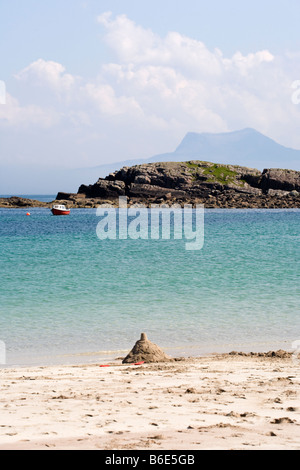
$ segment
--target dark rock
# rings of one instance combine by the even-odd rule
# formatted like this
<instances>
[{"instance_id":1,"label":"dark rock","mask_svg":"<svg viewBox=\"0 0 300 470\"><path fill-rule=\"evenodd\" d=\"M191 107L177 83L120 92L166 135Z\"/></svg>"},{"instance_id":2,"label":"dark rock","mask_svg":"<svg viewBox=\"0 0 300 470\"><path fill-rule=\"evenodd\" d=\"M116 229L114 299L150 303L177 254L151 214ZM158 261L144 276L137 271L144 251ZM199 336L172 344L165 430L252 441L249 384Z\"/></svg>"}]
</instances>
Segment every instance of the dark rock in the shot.
<instances>
[{"instance_id":1,"label":"dark rock","mask_svg":"<svg viewBox=\"0 0 300 470\"><path fill-rule=\"evenodd\" d=\"M193 160L186 162L172 162L150 163L124 168L108 175L105 179L101 178L94 184L88 185L81 185L77 194L59 192L56 201L66 201L70 207L96 207L104 202L110 204L116 205L120 196L127 197L129 207L136 202L149 206L153 203L183 204L202 204L210 208L300 208L300 172L292 170L272 169L265 169L262 173L258 170L236 165L229 165ZM0 207L49 207L49 203L27 200L17 197L12 198L0 198Z\"/></svg>"},{"instance_id":2,"label":"dark rock","mask_svg":"<svg viewBox=\"0 0 300 470\"><path fill-rule=\"evenodd\" d=\"M276 190L287 191L294 191L292 190L300 191L300 171L277 169L265 169L262 174L261 184L261 188L264 193L268 193L270 189Z\"/></svg>"},{"instance_id":3,"label":"dark rock","mask_svg":"<svg viewBox=\"0 0 300 470\"><path fill-rule=\"evenodd\" d=\"M13 207L17 208L34 207L42 207L43 203L39 201L15 196L12 197L8 198L1 198L0 201L0 207Z\"/></svg>"},{"instance_id":4,"label":"dark rock","mask_svg":"<svg viewBox=\"0 0 300 470\"><path fill-rule=\"evenodd\" d=\"M83 185L80 186L78 193L84 194L89 198L108 198L112 197L116 198L120 196L125 196L125 183L122 181L99 179L96 184L87 186Z\"/></svg>"},{"instance_id":5,"label":"dark rock","mask_svg":"<svg viewBox=\"0 0 300 470\"><path fill-rule=\"evenodd\" d=\"M164 200L175 200L180 203L194 203L196 199L201 203L213 203L213 207L279 207L298 207L298 190L300 190L300 172L289 170L268 169L262 173L258 170L236 165L225 165L193 160L188 162L174 162L150 163L123 168L111 174L104 179L99 179L96 184L88 186L82 185L79 189L79 194L85 194L87 198L105 198L116 199L120 196L126 196L138 202L149 202ZM288 195L295 201L286 203ZM209 201L211 195L215 197L214 201ZM269 196L271 200L264 200L264 196Z\"/></svg>"},{"instance_id":6,"label":"dark rock","mask_svg":"<svg viewBox=\"0 0 300 470\"><path fill-rule=\"evenodd\" d=\"M167 195L175 198L185 197L186 193L183 191L171 189L167 187L167 188L162 187L148 184L138 184L132 183L128 189L128 196L143 197L147 198L151 196L160 197L166 197Z\"/></svg>"},{"instance_id":7,"label":"dark rock","mask_svg":"<svg viewBox=\"0 0 300 470\"><path fill-rule=\"evenodd\" d=\"M56 200L59 201L64 200L68 200L72 197L76 197L77 195L76 193L72 193L58 192L57 197L56 195Z\"/></svg>"}]
</instances>

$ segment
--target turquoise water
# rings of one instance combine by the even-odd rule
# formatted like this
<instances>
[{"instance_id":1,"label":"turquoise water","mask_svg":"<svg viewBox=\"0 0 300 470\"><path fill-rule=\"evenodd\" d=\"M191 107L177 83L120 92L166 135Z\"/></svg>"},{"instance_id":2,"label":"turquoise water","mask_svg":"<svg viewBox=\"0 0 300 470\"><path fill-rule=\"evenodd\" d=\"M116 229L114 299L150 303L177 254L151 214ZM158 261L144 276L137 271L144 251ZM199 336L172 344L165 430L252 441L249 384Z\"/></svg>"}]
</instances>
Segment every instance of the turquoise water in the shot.
<instances>
[{"instance_id":1,"label":"turquoise water","mask_svg":"<svg viewBox=\"0 0 300 470\"><path fill-rule=\"evenodd\" d=\"M95 232L99 220L94 209L74 209L69 217L53 217L48 209L30 209L31 217L26 217L26 210L0 209L0 252L1 260L0 283L0 340L5 342L8 365L99 361L124 355L133 345L143 331L147 332L148 338L173 355L194 355L235 350L262 351L278 348L291 349L292 342L300 339L299 295L299 268L300 210L205 210L205 242L202 251L186 251L183 240L99 240Z\"/></svg>"}]
</instances>

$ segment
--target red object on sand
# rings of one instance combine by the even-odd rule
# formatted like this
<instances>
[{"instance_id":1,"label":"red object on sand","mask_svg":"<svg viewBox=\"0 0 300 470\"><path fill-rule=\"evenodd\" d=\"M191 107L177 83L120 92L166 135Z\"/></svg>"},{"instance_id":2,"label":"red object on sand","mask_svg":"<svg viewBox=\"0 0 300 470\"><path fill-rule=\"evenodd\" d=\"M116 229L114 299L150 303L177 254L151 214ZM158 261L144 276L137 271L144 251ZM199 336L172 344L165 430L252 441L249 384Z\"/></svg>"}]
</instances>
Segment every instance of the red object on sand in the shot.
<instances>
[{"instance_id":1,"label":"red object on sand","mask_svg":"<svg viewBox=\"0 0 300 470\"><path fill-rule=\"evenodd\" d=\"M145 363L145 361L140 361L140 362L129 364L127 365L141 365ZM111 367L113 365L109 364L105 364L103 365L98 366L101 368L107 367Z\"/></svg>"}]
</instances>

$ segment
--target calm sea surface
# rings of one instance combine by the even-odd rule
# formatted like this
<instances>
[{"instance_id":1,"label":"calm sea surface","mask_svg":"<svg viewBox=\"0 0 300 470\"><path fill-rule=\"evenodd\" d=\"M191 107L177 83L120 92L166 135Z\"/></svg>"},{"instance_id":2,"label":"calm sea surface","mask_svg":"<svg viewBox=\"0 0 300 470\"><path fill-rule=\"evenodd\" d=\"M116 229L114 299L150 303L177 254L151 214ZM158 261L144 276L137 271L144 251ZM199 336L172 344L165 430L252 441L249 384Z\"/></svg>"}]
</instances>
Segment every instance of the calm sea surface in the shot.
<instances>
[{"instance_id":1,"label":"calm sea surface","mask_svg":"<svg viewBox=\"0 0 300 470\"><path fill-rule=\"evenodd\" d=\"M27 209L0 209L0 340L6 344L6 365L90 362L124 356L144 331L149 338L173 356L194 355L235 350L252 351L267 351L275 348L291 349L293 341L300 340L300 291L299 274L300 210L205 210L205 243L201 251L186 251L184 240L98 240L96 229L99 220L94 209L74 209L69 217L53 217L48 209L30 209L31 217L26 216Z\"/></svg>"}]
</instances>

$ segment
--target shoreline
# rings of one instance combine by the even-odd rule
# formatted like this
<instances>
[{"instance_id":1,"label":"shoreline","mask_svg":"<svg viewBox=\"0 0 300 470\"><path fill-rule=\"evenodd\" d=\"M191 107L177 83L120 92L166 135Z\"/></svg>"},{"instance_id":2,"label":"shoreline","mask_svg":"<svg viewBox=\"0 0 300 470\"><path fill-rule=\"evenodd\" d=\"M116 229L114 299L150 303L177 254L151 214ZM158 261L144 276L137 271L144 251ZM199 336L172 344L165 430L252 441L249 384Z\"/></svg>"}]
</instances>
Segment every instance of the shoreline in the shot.
<instances>
[{"instance_id":1,"label":"shoreline","mask_svg":"<svg viewBox=\"0 0 300 470\"><path fill-rule=\"evenodd\" d=\"M83 364L88 365L95 362L108 363L115 362L122 359L130 352L130 348L112 350L93 350L79 351L50 353L44 352L32 352L26 356L15 353L13 357L10 353L6 353L6 364L0 364L0 369L13 369L37 367L76 366ZM292 356L293 352L292 345L295 340L294 338L289 341L283 340L255 343L244 344L208 345L183 345L162 346L162 349L167 355L175 360L185 360L216 356L217 355L225 355L256 356L267 357L282 352L286 355ZM36 359L38 353L38 362Z\"/></svg>"},{"instance_id":2,"label":"shoreline","mask_svg":"<svg viewBox=\"0 0 300 470\"><path fill-rule=\"evenodd\" d=\"M299 405L300 361L287 351L271 351L267 353L235 353L186 358L170 362L135 365L121 364L120 360L110 361L110 367L101 368L99 363L90 364L41 366L0 369L2 387L1 388L0 450L67 449L138 450L263 449L300 449L300 409Z\"/></svg>"},{"instance_id":3,"label":"shoreline","mask_svg":"<svg viewBox=\"0 0 300 470\"><path fill-rule=\"evenodd\" d=\"M128 207L140 204L147 208L152 206L162 205L166 207L190 205L194 207L198 205L204 205L206 209L300 209L300 198L289 194L288 196L264 195L259 196L248 194L241 194L238 196L222 196L218 198L197 198L175 199L170 200L166 198L127 198L127 203ZM16 209L47 208L50 210L54 204L62 204L71 209L92 209L104 204L117 208L119 207L119 199L115 198L109 199L105 198L89 198L74 194L67 199L56 199L50 202L44 202L37 200L24 198L17 196L6 198L0 198L0 209Z\"/></svg>"}]
</instances>

